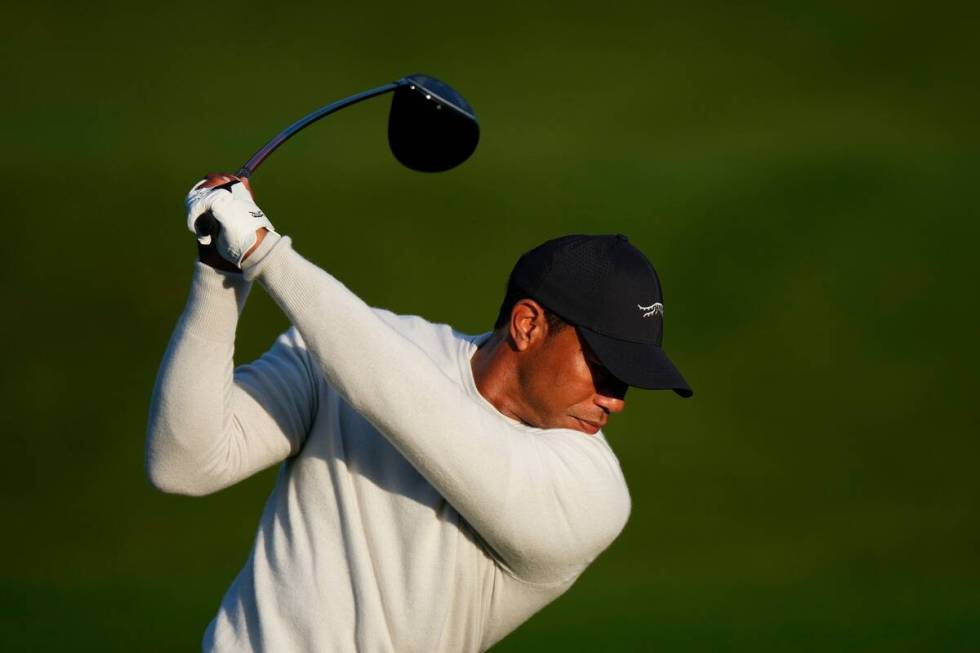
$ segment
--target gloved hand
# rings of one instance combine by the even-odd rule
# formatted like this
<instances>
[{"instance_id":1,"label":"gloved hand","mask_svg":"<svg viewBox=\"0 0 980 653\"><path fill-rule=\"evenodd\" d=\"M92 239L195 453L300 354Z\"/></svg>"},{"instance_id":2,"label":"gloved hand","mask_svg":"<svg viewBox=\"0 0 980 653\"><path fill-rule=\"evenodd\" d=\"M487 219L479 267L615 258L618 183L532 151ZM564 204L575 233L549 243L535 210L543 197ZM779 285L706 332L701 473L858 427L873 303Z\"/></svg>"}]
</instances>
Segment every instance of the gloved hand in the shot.
<instances>
[{"instance_id":1,"label":"gloved hand","mask_svg":"<svg viewBox=\"0 0 980 653\"><path fill-rule=\"evenodd\" d=\"M275 232L273 225L253 200L250 193L240 181L218 188L205 187L209 180L205 179L193 187L186 197L187 226L198 238L198 242L205 246L214 243L221 257L240 268L242 261L257 240L257 229L264 228Z\"/></svg>"}]
</instances>

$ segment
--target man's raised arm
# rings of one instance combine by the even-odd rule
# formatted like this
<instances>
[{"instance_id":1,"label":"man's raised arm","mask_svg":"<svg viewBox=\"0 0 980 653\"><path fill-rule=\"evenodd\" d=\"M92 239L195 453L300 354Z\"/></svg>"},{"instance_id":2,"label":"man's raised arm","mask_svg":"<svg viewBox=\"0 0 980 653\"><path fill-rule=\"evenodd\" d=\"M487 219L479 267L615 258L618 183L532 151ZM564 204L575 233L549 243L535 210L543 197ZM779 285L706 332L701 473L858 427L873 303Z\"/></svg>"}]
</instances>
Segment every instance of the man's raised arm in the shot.
<instances>
[{"instance_id":1,"label":"man's raised arm","mask_svg":"<svg viewBox=\"0 0 980 653\"><path fill-rule=\"evenodd\" d=\"M240 273L220 271L204 263L196 263L188 302L175 328L159 370L151 402L146 445L146 469L150 482L161 491L192 495L209 494L278 462L299 450L315 414L318 371L314 369L296 330L288 331L256 362L234 369L233 357L236 327L251 285ZM212 248L201 252L205 261Z\"/></svg>"}]
</instances>

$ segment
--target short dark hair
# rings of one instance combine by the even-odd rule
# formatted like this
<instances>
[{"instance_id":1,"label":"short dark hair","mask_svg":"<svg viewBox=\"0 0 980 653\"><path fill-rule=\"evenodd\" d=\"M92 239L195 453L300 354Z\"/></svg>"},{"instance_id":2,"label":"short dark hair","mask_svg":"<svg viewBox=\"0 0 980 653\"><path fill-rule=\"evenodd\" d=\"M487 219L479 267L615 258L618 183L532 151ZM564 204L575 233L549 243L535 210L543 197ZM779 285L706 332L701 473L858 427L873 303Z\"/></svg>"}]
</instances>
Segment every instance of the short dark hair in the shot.
<instances>
[{"instance_id":1,"label":"short dark hair","mask_svg":"<svg viewBox=\"0 0 980 653\"><path fill-rule=\"evenodd\" d=\"M509 323L511 313L516 303L522 299L534 299L531 295L515 284L512 280L508 280L504 299L500 307L496 321L494 325L494 330L501 328ZM566 321L546 307L542 306L549 329L549 333L555 332L559 331L569 324Z\"/></svg>"}]
</instances>

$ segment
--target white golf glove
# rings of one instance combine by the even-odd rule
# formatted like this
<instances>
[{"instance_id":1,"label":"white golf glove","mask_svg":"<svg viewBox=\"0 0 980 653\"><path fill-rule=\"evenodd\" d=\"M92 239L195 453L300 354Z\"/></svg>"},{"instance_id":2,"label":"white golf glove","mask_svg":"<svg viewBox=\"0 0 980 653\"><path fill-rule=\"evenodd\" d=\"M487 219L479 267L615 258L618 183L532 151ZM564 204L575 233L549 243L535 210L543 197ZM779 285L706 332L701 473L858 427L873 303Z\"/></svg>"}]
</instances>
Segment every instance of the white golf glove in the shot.
<instances>
[{"instance_id":1,"label":"white golf glove","mask_svg":"<svg viewBox=\"0 0 980 653\"><path fill-rule=\"evenodd\" d=\"M195 234L202 245L209 245L216 235L216 250L222 257L240 268L244 256L257 241L256 231L263 227L274 232L273 225L253 200L250 193L241 182L236 182L226 188L199 188L203 181L193 187L186 197L187 225L190 231ZM209 211L217 223L217 227L206 218L201 219Z\"/></svg>"}]
</instances>

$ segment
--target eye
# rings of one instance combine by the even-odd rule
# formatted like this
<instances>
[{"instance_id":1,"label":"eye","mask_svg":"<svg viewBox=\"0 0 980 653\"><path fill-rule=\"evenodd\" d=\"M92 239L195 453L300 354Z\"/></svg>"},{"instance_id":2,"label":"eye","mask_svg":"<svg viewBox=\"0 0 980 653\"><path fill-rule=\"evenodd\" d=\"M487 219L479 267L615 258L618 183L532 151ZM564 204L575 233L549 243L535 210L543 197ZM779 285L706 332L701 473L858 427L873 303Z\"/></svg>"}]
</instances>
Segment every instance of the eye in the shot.
<instances>
[{"instance_id":1,"label":"eye","mask_svg":"<svg viewBox=\"0 0 980 653\"><path fill-rule=\"evenodd\" d=\"M587 348L583 348L582 352L588 364L593 367L597 368L601 370L605 370L604 366L597 356L591 350Z\"/></svg>"},{"instance_id":2,"label":"eye","mask_svg":"<svg viewBox=\"0 0 980 653\"><path fill-rule=\"evenodd\" d=\"M585 359L591 370L596 387L609 394L620 398L624 398L628 389L628 385L622 382L611 373L588 347L583 347L582 352Z\"/></svg>"}]
</instances>

